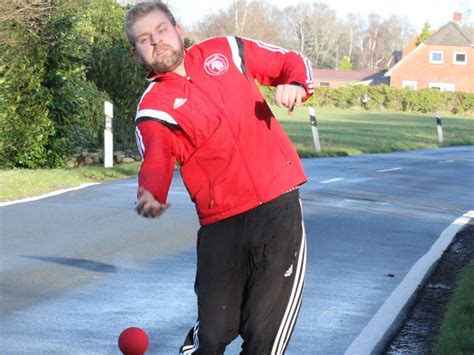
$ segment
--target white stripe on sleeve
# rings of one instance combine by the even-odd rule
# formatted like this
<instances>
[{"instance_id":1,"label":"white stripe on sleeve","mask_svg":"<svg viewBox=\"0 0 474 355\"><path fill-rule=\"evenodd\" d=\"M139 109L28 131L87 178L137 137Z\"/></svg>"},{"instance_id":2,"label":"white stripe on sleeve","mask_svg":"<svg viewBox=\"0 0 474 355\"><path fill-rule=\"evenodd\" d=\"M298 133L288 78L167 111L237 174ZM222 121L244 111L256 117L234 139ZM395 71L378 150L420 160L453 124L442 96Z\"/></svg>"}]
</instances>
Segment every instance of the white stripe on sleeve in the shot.
<instances>
[{"instance_id":1,"label":"white stripe on sleeve","mask_svg":"<svg viewBox=\"0 0 474 355\"><path fill-rule=\"evenodd\" d=\"M227 40L229 43L230 48L232 53L232 58L234 62L234 63L240 72L242 73L242 62L241 58L239 54L239 49L237 43L236 38L232 36L226 36Z\"/></svg>"},{"instance_id":2,"label":"white stripe on sleeve","mask_svg":"<svg viewBox=\"0 0 474 355\"><path fill-rule=\"evenodd\" d=\"M137 146L142 159L143 161L145 151L145 147L144 145L142 136L138 126L135 128L135 132L136 142Z\"/></svg>"},{"instance_id":3,"label":"white stripe on sleeve","mask_svg":"<svg viewBox=\"0 0 474 355\"><path fill-rule=\"evenodd\" d=\"M157 119L174 125L178 125L178 124L173 117L166 112L152 109L144 109L139 111L138 110L135 121L142 117L149 117Z\"/></svg>"}]
</instances>

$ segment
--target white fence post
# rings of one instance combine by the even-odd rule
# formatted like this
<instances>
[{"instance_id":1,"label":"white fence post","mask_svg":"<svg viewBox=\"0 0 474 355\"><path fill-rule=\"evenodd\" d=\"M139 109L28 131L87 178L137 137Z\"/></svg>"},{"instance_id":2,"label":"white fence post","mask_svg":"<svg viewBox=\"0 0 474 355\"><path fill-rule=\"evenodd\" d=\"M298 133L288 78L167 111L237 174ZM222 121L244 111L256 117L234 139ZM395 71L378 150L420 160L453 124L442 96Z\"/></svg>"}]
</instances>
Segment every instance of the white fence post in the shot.
<instances>
[{"instance_id":1,"label":"white fence post","mask_svg":"<svg viewBox=\"0 0 474 355\"><path fill-rule=\"evenodd\" d=\"M105 101L104 104L105 121L104 140L104 167L109 168L113 167L113 135L112 130L113 110L113 106L111 102Z\"/></svg>"},{"instance_id":2,"label":"white fence post","mask_svg":"<svg viewBox=\"0 0 474 355\"><path fill-rule=\"evenodd\" d=\"M315 111L313 107L309 105L308 109L310 117L310 122L312 130L313 139L314 145L316 151L319 152L321 151L321 147L320 143L319 134L316 117Z\"/></svg>"}]
</instances>

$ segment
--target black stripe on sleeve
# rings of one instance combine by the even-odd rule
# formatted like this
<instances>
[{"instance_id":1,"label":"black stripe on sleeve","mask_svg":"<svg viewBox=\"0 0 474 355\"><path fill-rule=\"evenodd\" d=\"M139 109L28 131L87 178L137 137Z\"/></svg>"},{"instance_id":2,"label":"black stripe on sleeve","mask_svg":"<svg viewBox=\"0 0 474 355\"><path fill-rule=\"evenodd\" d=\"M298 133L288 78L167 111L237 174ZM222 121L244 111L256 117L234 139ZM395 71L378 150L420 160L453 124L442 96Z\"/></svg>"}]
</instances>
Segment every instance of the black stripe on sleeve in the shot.
<instances>
[{"instance_id":1,"label":"black stripe on sleeve","mask_svg":"<svg viewBox=\"0 0 474 355\"><path fill-rule=\"evenodd\" d=\"M150 121L154 121L163 125L173 130L177 130L181 129L179 126L156 118L147 116L143 116L135 120L135 126L136 126L142 122Z\"/></svg>"},{"instance_id":2,"label":"black stripe on sleeve","mask_svg":"<svg viewBox=\"0 0 474 355\"><path fill-rule=\"evenodd\" d=\"M239 55L241 59L241 69L243 74L246 75L247 69L246 71L245 62L244 44L241 38L237 37L235 37L237 44L239 52Z\"/></svg>"}]
</instances>

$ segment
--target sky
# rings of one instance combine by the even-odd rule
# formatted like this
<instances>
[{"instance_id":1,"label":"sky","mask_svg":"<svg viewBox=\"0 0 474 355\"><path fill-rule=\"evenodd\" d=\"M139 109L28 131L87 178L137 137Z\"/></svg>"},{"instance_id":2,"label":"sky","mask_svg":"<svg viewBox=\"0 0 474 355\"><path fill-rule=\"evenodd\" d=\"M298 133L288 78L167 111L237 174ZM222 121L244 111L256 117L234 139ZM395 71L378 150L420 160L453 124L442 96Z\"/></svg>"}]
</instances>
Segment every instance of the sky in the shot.
<instances>
[{"instance_id":1,"label":"sky","mask_svg":"<svg viewBox=\"0 0 474 355\"><path fill-rule=\"evenodd\" d=\"M337 15L342 18L349 12L360 13L364 19L371 13L376 13L386 18L393 14L398 15L406 15L416 30L421 30L425 22L428 21L432 29L438 29L452 19L453 12L462 10L466 8L467 4L474 3L474 1L464 0L319 0L335 10ZM234 0L168 0L169 5L178 20L183 26L188 28L208 14L219 9L226 9ZM272 1L266 0L281 8L303 1L301 0L276 0ZM306 2L316 2L316 0L306 0Z\"/></svg>"}]
</instances>

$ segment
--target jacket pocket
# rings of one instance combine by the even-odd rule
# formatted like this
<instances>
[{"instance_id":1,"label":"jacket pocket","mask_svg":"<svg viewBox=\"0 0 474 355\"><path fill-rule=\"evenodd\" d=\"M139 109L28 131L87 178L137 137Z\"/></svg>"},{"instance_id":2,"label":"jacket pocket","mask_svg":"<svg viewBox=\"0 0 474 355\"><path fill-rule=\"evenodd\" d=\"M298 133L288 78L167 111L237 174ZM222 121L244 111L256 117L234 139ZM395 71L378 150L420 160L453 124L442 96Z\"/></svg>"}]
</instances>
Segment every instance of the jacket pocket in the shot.
<instances>
[{"instance_id":1,"label":"jacket pocket","mask_svg":"<svg viewBox=\"0 0 474 355\"><path fill-rule=\"evenodd\" d=\"M185 184L192 199L196 203L199 215L208 213L212 214L217 213L233 208L237 204L242 203L242 199L249 199L249 194L254 195L251 183L243 163L241 156L234 138L228 128L226 123L222 121L210 137L200 146L181 168L181 172Z\"/></svg>"}]
</instances>

